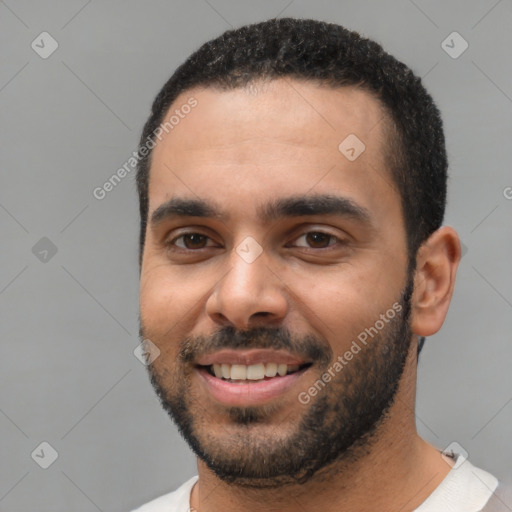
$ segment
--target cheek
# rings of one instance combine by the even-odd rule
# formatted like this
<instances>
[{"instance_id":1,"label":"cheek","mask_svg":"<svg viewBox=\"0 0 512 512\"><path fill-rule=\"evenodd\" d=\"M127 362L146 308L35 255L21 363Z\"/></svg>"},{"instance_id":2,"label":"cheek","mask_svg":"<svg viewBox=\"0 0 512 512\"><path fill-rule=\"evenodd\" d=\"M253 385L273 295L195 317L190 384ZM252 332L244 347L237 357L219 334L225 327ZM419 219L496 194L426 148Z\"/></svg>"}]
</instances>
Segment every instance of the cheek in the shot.
<instances>
[{"instance_id":1,"label":"cheek","mask_svg":"<svg viewBox=\"0 0 512 512\"><path fill-rule=\"evenodd\" d=\"M179 342L188 334L186 325L187 313L190 309L175 281L170 279L160 270L156 269L143 273L141 276L139 301L140 305L140 321L143 328L144 338L149 340L157 346L160 351L159 357L154 360L153 365L154 370L166 383L166 387L172 387L171 383L175 370L176 360L179 348Z\"/></svg>"},{"instance_id":2,"label":"cheek","mask_svg":"<svg viewBox=\"0 0 512 512\"><path fill-rule=\"evenodd\" d=\"M390 268L388 272L378 271L376 265L338 267L331 271L315 272L314 276L303 272L288 280L293 283L290 287L299 316L307 318L307 322L317 330L330 344L334 352L339 354L347 350L360 333L371 326L399 300L401 289L399 285L403 277Z\"/></svg>"},{"instance_id":3,"label":"cheek","mask_svg":"<svg viewBox=\"0 0 512 512\"><path fill-rule=\"evenodd\" d=\"M308 316L315 326L329 342L335 354L341 352L350 345L352 339L363 327L368 317L367 301L362 289L354 286L345 279L331 277L322 284L318 283L308 288L306 301L311 311Z\"/></svg>"},{"instance_id":4,"label":"cheek","mask_svg":"<svg viewBox=\"0 0 512 512\"><path fill-rule=\"evenodd\" d=\"M197 280L187 280L185 285L179 277L170 273L167 265L162 264L144 269L141 274L139 302L141 322L145 329L154 336L159 337L165 336L175 338L177 332L181 331L198 302L201 294L200 285Z\"/></svg>"}]
</instances>

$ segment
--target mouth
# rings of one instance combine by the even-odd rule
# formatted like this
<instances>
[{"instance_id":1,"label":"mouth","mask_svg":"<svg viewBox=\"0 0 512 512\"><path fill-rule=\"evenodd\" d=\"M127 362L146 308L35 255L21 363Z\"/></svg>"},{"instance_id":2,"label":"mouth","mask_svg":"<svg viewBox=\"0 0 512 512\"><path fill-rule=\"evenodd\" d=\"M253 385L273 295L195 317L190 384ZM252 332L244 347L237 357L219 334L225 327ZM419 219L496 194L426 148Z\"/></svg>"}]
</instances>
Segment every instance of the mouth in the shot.
<instances>
[{"instance_id":1,"label":"mouth","mask_svg":"<svg viewBox=\"0 0 512 512\"><path fill-rule=\"evenodd\" d=\"M210 375L218 379L231 383L260 382L270 380L299 372L310 367L313 363L295 364L291 364L270 362L268 363L259 363L250 365L238 364L217 363L209 365L199 366L199 368L205 369Z\"/></svg>"},{"instance_id":2,"label":"mouth","mask_svg":"<svg viewBox=\"0 0 512 512\"><path fill-rule=\"evenodd\" d=\"M201 387L208 398L227 406L249 406L262 405L274 399L297 395L302 390L307 388L306 384L299 385L313 363L290 364L270 362L247 365L239 364L217 363L209 365L197 365L196 368Z\"/></svg>"}]
</instances>

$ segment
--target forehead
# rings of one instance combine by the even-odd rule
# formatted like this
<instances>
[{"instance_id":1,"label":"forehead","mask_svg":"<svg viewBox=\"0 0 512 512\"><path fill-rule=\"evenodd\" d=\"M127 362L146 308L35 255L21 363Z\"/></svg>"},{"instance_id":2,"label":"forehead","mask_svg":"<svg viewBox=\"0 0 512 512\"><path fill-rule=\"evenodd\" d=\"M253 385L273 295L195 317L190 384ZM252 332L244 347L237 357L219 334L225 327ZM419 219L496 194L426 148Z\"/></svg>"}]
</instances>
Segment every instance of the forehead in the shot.
<instances>
[{"instance_id":1,"label":"forehead","mask_svg":"<svg viewBox=\"0 0 512 512\"><path fill-rule=\"evenodd\" d=\"M269 139L273 137L281 142L298 143L309 145L321 144L325 146L335 144L345 134L357 132L363 139L378 139L382 135L384 112L380 103L370 92L350 86L335 88L326 87L315 82L283 78L265 82L259 81L242 88L223 90L211 87L189 89L176 98L164 119L168 119L170 114L184 106L192 96L197 100L197 106L178 123L171 131L168 142L178 144L185 149L218 147L220 136L224 144L239 143L243 140ZM195 130L192 138L185 126Z\"/></svg>"},{"instance_id":2,"label":"forehead","mask_svg":"<svg viewBox=\"0 0 512 512\"><path fill-rule=\"evenodd\" d=\"M165 200L174 195L208 197L221 200L223 193L235 194L242 200L249 191L252 197L306 192L315 188L314 192L324 192L342 188L354 195L366 188L367 199L389 193L391 179L385 170L386 142L386 117L379 101L368 92L353 87L329 88L313 82L283 78L264 83L254 83L244 88L221 90L213 88L196 88L185 91L174 102L164 117L164 122L174 115L172 127L161 137L153 151L149 185L150 212ZM190 104L193 97L194 108L182 108Z\"/></svg>"}]
</instances>

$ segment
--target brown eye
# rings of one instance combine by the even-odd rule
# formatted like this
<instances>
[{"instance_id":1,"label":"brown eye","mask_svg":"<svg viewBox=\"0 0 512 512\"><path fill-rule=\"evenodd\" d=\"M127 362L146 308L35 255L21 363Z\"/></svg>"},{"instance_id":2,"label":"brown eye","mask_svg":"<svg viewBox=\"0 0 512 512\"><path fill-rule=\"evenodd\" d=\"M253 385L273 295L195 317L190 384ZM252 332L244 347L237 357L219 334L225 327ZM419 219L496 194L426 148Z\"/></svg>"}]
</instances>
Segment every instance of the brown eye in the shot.
<instances>
[{"instance_id":1,"label":"brown eye","mask_svg":"<svg viewBox=\"0 0 512 512\"><path fill-rule=\"evenodd\" d=\"M175 245L180 248L185 249L201 249L206 247L209 237L205 235L198 233L190 233L179 236L168 244L171 245Z\"/></svg>"},{"instance_id":2,"label":"brown eye","mask_svg":"<svg viewBox=\"0 0 512 512\"><path fill-rule=\"evenodd\" d=\"M333 237L325 233L319 232L311 232L306 235L306 240L311 247L317 248L321 248L329 246L329 242Z\"/></svg>"},{"instance_id":3,"label":"brown eye","mask_svg":"<svg viewBox=\"0 0 512 512\"><path fill-rule=\"evenodd\" d=\"M295 245L299 247L303 247L317 249L327 248L328 247L335 244L338 239L333 235L327 233L311 231L302 235L296 239Z\"/></svg>"},{"instance_id":4,"label":"brown eye","mask_svg":"<svg viewBox=\"0 0 512 512\"><path fill-rule=\"evenodd\" d=\"M204 247L206 243L208 237L204 235L198 234L189 234L182 237L184 238L185 246L190 249L195 249Z\"/></svg>"}]
</instances>

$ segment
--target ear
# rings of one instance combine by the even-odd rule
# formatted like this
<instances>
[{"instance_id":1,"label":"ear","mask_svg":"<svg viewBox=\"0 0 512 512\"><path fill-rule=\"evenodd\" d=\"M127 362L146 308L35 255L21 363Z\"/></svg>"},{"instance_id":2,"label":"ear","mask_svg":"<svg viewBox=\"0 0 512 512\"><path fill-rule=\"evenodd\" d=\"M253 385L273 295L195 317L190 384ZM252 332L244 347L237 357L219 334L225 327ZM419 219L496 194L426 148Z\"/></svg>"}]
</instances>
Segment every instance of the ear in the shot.
<instances>
[{"instance_id":1,"label":"ear","mask_svg":"<svg viewBox=\"0 0 512 512\"><path fill-rule=\"evenodd\" d=\"M422 245L419 249L416 258L416 269L414 279L414 291L412 299L411 324L412 330L417 336L429 336L437 332L444 322L453 293L457 268L461 257L461 249L459 237L454 229L448 226L443 226L434 232Z\"/></svg>"}]
</instances>

